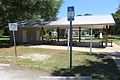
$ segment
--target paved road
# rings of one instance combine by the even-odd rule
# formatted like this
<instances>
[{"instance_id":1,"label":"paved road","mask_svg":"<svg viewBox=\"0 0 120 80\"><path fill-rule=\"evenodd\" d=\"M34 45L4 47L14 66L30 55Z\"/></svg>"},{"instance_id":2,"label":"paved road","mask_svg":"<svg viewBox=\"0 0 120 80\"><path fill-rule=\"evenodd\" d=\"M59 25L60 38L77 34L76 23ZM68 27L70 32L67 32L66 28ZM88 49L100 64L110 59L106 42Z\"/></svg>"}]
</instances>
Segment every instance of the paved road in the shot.
<instances>
[{"instance_id":1,"label":"paved road","mask_svg":"<svg viewBox=\"0 0 120 80\"><path fill-rule=\"evenodd\" d=\"M39 72L33 71L22 69L15 69L14 67L14 69L8 64L0 64L0 80L41 80L39 78L42 76L50 76L50 74L43 72Z\"/></svg>"},{"instance_id":2,"label":"paved road","mask_svg":"<svg viewBox=\"0 0 120 80\"><path fill-rule=\"evenodd\" d=\"M0 80L92 80L92 77L88 76L80 77L54 77L49 74L50 73L42 72L38 72L29 70L21 69L16 69L12 67L8 64L0 64Z\"/></svg>"}]
</instances>

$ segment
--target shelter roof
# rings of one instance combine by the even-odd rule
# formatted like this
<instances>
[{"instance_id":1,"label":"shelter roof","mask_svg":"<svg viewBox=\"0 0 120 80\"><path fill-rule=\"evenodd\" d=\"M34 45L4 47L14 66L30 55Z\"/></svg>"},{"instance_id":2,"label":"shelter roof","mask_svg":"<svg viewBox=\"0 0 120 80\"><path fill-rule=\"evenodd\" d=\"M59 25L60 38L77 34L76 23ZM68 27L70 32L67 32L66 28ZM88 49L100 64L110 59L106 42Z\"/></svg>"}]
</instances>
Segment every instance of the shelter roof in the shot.
<instances>
[{"instance_id":1,"label":"shelter roof","mask_svg":"<svg viewBox=\"0 0 120 80\"><path fill-rule=\"evenodd\" d=\"M108 15L98 15L84 16L76 16L74 20L73 22L72 20L72 22L74 28L78 27L87 28L103 28L103 26L110 25L114 25L115 23L115 22L112 15L106 14ZM59 19L55 21L51 21L47 26L48 27L52 26L53 27L69 27L70 23L67 19L67 17L62 17L64 18L59 18Z\"/></svg>"}]
</instances>

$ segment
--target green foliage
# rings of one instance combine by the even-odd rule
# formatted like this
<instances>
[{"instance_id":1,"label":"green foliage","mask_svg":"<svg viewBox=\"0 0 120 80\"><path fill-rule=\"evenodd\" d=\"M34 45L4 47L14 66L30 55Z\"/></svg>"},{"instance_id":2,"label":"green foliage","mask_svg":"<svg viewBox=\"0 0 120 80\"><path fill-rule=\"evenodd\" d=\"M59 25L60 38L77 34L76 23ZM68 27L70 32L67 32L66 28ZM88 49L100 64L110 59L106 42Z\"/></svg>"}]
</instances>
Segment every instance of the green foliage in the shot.
<instances>
[{"instance_id":1,"label":"green foliage","mask_svg":"<svg viewBox=\"0 0 120 80\"><path fill-rule=\"evenodd\" d=\"M0 36L2 36L4 32L3 30L0 30Z\"/></svg>"},{"instance_id":2,"label":"green foliage","mask_svg":"<svg viewBox=\"0 0 120 80\"><path fill-rule=\"evenodd\" d=\"M113 35L120 35L120 5L118 9L114 14L112 14L116 23L113 27L110 28L110 33Z\"/></svg>"},{"instance_id":3,"label":"green foliage","mask_svg":"<svg viewBox=\"0 0 120 80\"><path fill-rule=\"evenodd\" d=\"M85 13L87 14L84 14L84 16L88 16L93 15L89 13Z\"/></svg>"},{"instance_id":4,"label":"green foliage","mask_svg":"<svg viewBox=\"0 0 120 80\"><path fill-rule=\"evenodd\" d=\"M81 14L76 15L78 16L91 16L93 14L87 13L83 14L84 15Z\"/></svg>"},{"instance_id":5,"label":"green foliage","mask_svg":"<svg viewBox=\"0 0 120 80\"><path fill-rule=\"evenodd\" d=\"M49 41L49 34L45 34L44 37L45 40Z\"/></svg>"},{"instance_id":6,"label":"green foliage","mask_svg":"<svg viewBox=\"0 0 120 80\"><path fill-rule=\"evenodd\" d=\"M63 1L61 0L0 0L0 27L2 27L6 25L8 24L6 23L13 22L21 21L23 20L36 19L40 18L48 20L53 19L55 16L56 18L56 15Z\"/></svg>"}]
</instances>

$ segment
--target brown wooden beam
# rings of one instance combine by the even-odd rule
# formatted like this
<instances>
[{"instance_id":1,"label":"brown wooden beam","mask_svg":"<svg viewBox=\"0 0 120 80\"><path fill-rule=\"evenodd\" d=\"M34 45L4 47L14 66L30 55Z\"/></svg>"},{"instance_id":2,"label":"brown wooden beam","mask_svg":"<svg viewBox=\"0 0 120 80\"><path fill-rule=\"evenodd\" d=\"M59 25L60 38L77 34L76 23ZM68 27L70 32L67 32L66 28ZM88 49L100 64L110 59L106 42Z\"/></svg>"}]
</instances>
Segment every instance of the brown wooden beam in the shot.
<instances>
[{"instance_id":1,"label":"brown wooden beam","mask_svg":"<svg viewBox=\"0 0 120 80\"><path fill-rule=\"evenodd\" d=\"M103 40L105 40L105 25L103 28Z\"/></svg>"},{"instance_id":2,"label":"brown wooden beam","mask_svg":"<svg viewBox=\"0 0 120 80\"><path fill-rule=\"evenodd\" d=\"M59 26L57 29L57 39L59 42Z\"/></svg>"},{"instance_id":3,"label":"brown wooden beam","mask_svg":"<svg viewBox=\"0 0 120 80\"><path fill-rule=\"evenodd\" d=\"M105 45L107 48L108 42L108 25L106 26L105 35Z\"/></svg>"},{"instance_id":4,"label":"brown wooden beam","mask_svg":"<svg viewBox=\"0 0 120 80\"><path fill-rule=\"evenodd\" d=\"M42 26L42 42L44 39L44 28Z\"/></svg>"},{"instance_id":5,"label":"brown wooden beam","mask_svg":"<svg viewBox=\"0 0 120 80\"><path fill-rule=\"evenodd\" d=\"M79 27L79 42L81 42L81 27Z\"/></svg>"}]
</instances>

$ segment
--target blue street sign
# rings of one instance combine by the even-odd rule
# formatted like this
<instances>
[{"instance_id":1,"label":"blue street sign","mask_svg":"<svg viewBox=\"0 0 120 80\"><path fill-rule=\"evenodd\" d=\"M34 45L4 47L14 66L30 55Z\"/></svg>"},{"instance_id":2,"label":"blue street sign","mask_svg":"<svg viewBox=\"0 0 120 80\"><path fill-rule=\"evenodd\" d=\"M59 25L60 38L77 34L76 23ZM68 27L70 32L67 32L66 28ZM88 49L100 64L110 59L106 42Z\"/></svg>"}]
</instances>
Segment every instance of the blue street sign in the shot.
<instances>
[{"instance_id":1,"label":"blue street sign","mask_svg":"<svg viewBox=\"0 0 120 80\"><path fill-rule=\"evenodd\" d=\"M68 21L73 21L74 19L75 14L74 10L74 6L70 6L69 8L68 6L67 13Z\"/></svg>"}]
</instances>

